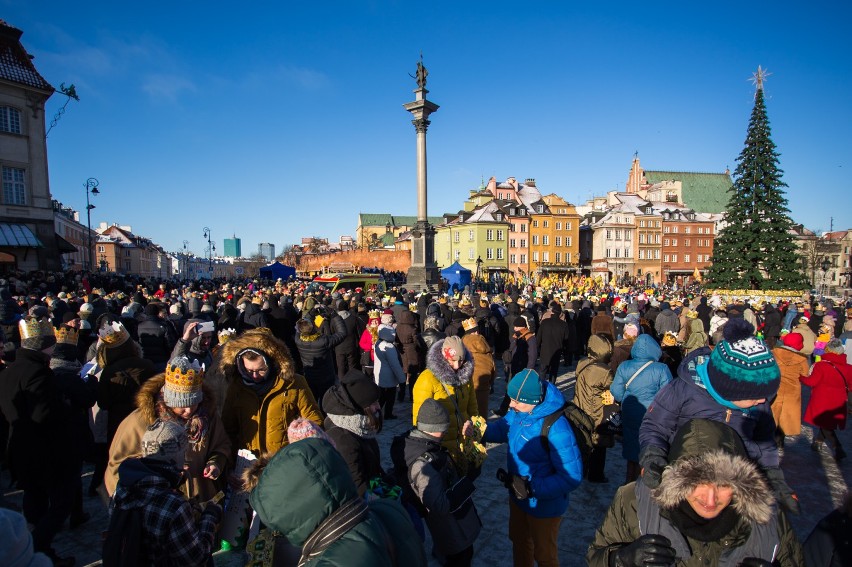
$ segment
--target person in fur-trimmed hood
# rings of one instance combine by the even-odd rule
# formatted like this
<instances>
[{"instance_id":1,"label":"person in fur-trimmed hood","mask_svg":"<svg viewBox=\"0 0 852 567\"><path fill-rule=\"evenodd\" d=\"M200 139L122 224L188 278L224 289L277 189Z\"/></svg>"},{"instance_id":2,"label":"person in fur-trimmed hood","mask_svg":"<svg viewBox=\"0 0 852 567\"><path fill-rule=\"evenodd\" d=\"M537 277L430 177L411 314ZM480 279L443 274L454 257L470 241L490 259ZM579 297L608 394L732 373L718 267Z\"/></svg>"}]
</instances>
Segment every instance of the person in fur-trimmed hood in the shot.
<instances>
[{"instance_id":1,"label":"person in fur-trimmed hood","mask_svg":"<svg viewBox=\"0 0 852 567\"><path fill-rule=\"evenodd\" d=\"M233 453L244 447L259 455L265 452L275 452L287 444L286 426L298 417L304 417L319 425L324 422L316 400L304 377L296 373L289 349L266 328L257 328L244 332L223 345L217 356L218 365L215 371L227 385L227 393L222 417L226 432L231 440Z\"/></svg>"},{"instance_id":2,"label":"person in fur-trimmed hood","mask_svg":"<svg viewBox=\"0 0 852 567\"><path fill-rule=\"evenodd\" d=\"M645 565L712 566L751 566L774 565L789 567L804 565L802 549L785 515L778 507L774 496L760 470L748 457L738 433L718 421L695 419L682 426L673 439L668 461L659 486L652 490L642 481L626 484L619 489L585 556L590 567L637 567Z\"/></svg>"},{"instance_id":3,"label":"person in fur-trimmed hood","mask_svg":"<svg viewBox=\"0 0 852 567\"><path fill-rule=\"evenodd\" d=\"M225 472L229 465L231 454L231 445L222 423L213 392L203 381L205 371L196 363L192 363L187 357L179 356L170 360L165 372L152 377L142 385L136 395L136 409L120 423L110 448L108 465L103 479L109 495L115 494L120 465L129 458L141 457L141 441L146 429L157 421L175 421L187 430L189 444L186 453L186 481L179 487L188 498L196 497L200 501L208 500L224 487Z\"/></svg>"},{"instance_id":4,"label":"person in fur-trimmed hood","mask_svg":"<svg viewBox=\"0 0 852 567\"><path fill-rule=\"evenodd\" d=\"M431 347L427 355L426 368L417 378L413 391L412 422L416 426L420 407L427 398L432 398L442 404L450 415L450 424L442 442L456 462L461 462L460 445L461 437L471 435L474 429L470 417L479 414L472 378L474 367L472 354L465 347L461 338L452 336L437 342Z\"/></svg>"}]
</instances>

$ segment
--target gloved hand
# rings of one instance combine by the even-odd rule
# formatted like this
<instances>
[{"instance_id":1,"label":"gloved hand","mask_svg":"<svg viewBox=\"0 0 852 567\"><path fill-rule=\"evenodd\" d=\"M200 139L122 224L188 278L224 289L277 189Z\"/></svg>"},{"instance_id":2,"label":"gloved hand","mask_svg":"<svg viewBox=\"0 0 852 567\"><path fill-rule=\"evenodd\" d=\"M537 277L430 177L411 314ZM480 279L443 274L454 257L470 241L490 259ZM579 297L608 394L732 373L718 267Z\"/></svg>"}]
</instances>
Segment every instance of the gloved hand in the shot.
<instances>
[{"instance_id":1,"label":"gloved hand","mask_svg":"<svg viewBox=\"0 0 852 567\"><path fill-rule=\"evenodd\" d=\"M517 499L524 500L532 496L532 488L528 479L524 477L515 474L511 474L502 469L498 469L495 477L506 486Z\"/></svg>"},{"instance_id":2,"label":"gloved hand","mask_svg":"<svg viewBox=\"0 0 852 567\"><path fill-rule=\"evenodd\" d=\"M645 485L652 489L658 487L661 481L662 470L668 465L667 454L662 448L648 444L641 452L639 462L642 470L641 477Z\"/></svg>"},{"instance_id":3,"label":"gloved hand","mask_svg":"<svg viewBox=\"0 0 852 567\"><path fill-rule=\"evenodd\" d=\"M648 567L652 566L663 567L675 566L676 556L675 550L671 546L670 540L664 536L656 534L646 534L629 544L623 546L610 554L609 559L609 567Z\"/></svg>"},{"instance_id":4,"label":"gloved hand","mask_svg":"<svg viewBox=\"0 0 852 567\"><path fill-rule=\"evenodd\" d=\"M764 472L771 488L775 494L780 505L789 512L795 514L799 513L798 497L789 485L787 484L782 471L778 468L767 468Z\"/></svg>"},{"instance_id":5,"label":"gloved hand","mask_svg":"<svg viewBox=\"0 0 852 567\"><path fill-rule=\"evenodd\" d=\"M763 559L751 557L747 557L737 567L773 567L773 563Z\"/></svg>"}]
</instances>

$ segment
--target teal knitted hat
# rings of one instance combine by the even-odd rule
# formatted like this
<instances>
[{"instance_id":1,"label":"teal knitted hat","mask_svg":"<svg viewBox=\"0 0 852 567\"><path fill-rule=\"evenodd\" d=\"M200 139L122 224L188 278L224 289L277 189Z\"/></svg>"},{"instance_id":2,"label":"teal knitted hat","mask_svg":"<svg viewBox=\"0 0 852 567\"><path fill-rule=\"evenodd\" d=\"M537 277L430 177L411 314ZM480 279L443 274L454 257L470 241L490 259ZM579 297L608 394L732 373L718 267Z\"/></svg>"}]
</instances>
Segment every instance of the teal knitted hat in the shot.
<instances>
[{"instance_id":1,"label":"teal knitted hat","mask_svg":"<svg viewBox=\"0 0 852 567\"><path fill-rule=\"evenodd\" d=\"M518 373L512 378L507 387L507 395L512 399L518 402L537 405L543 401L545 393L544 385L536 371L531 369L524 369Z\"/></svg>"},{"instance_id":2,"label":"teal knitted hat","mask_svg":"<svg viewBox=\"0 0 852 567\"><path fill-rule=\"evenodd\" d=\"M726 324L723 331L725 340L719 342L711 354L707 370L707 375L709 380L708 391L729 402L772 398L777 392L780 382L780 370L772 353L764 341L752 335L754 327L743 319L733 319Z\"/></svg>"}]
</instances>

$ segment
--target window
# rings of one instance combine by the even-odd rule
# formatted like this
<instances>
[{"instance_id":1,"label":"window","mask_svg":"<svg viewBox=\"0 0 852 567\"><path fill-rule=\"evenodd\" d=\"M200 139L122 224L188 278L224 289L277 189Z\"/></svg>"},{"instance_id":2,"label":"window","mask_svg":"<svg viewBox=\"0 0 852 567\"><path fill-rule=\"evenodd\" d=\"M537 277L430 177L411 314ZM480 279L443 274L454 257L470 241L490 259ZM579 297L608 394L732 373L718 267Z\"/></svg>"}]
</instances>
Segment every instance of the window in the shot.
<instances>
[{"instance_id":1,"label":"window","mask_svg":"<svg viewBox=\"0 0 852 567\"><path fill-rule=\"evenodd\" d=\"M644 233L639 232L639 244L644 244Z\"/></svg>"},{"instance_id":2,"label":"window","mask_svg":"<svg viewBox=\"0 0 852 567\"><path fill-rule=\"evenodd\" d=\"M455 243L459 243L460 241L460 232L458 231L457 230L454 234L454 241Z\"/></svg>"},{"instance_id":3,"label":"window","mask_svg":"<svg viewBox=\"0 0 852 567\"><path fill-rule=\"evenodd\" d=\"M611 240L612 238L612 230L610 229L606 229L606 240Z\"/></svg>"},{"instance_id":4,"label":"window","mask_svg":"<svg viewBox=\"0 0 852 567\"><path fill-rule=\"evenodd\" d=\"M556 247L560 247L562 244L562 237L558 236L556 236L555 239L555 245Z\"/></svg>"},{"instance_id":5,"label":"window","mask_svg":"<svg viewBox=\"0 0 852 567\"><path fill-rule=\"evenodd\" d=\"M542 205L537 205L536 208L537 212L540 213L544 213L544 206Z\"/></svg>"},{"instance_id":6,"label":"window","mask_svg":"<svg viewBox=\"0 0 852 567\"><path fill-rule=\"evenodd\" d=\"M502 229L498 229L497 232L497 240L500 241L504 241L505 239L505 235L503 230Z\"/></svg>"},{"instance_id":7,"label":"window","mask_svg":"<svg viewBox=\"0 0 852 567\"><path fill-rule=\"evenodd\" d=\"M666 233L666 234L670 233L670 226L665 226L664 229L664 233Z\"/></svg>"},{"instance_id":8,"label":"window","mask_svg":"<svg viewBox=\"0 0 852 567\"><path fill-rule=\"evenodd\" d=\"M532 245L538 245L539 241L538 235L532 235Z\"/></svg>"},{"instance_id":9,"label":"window","mask_svg":"<svg viewBox=\"0 0 852 567\"><path fill-rule=\"evenodd\" d=\"M660 222L662 222L658 220L656 221L655 222L655 227L658 228L660 227Z\"/></svg>"},{"instance_id":10,"label":"window","mask_svg":"<svg viewBox=\"0 0 852 567\"><path fill-rule=\"evenodd\" d=\"M0 131L17 134L21 134L20 121L20 113L17 109L3 106L4 107L0 107Z\"/></svg>"},{"instance_id":11,"label":"window","mask_svg":"<svg viewBox=\"0 0 852 567\"><path fill-rule=\"evenodd\" d=\"M549 252L545 251L542 255L542 261L545 262L549 262Z\"/></svg>"},{"instance_id":12,"label":"window","mask_svg":"<svg viewBox=\"0 0 852 567\"><path fill-rule=\"evenodd\" d=\"M526 239L521 239L520 242L520 246L521 248L525 248L527 247L527 243Z\"/></svg>"},{"instance_id":13,"label":"window","mask_svg":"<svg viewBox=\"0 0 852 567\"><path fill-rule=\"evenodd\" d=\"M617 229L615 231L615 240L621 240L621 230Z\"/></svg>"},{"instance_id":14,"label":"window","mask_svg":"<svg viewBox=\"0 0 852 567\"><path fill-rule=\"evenodd\" d=\"M468 240L470 241L474 241L474 232L473 230L469 230L469 236Z\"/></svg>"},{"instance_id":15,"label":"window","mask_svg":"<svg viewBox=\"0 0 852 567\"><path fill-rule=\"evenodd\" d=\"M672 246L677 246L678 244L678 243L677 239L672 239Z\"/></svg>"},{"instance_id":16,"label":"window","mask_svg":"<svg viewBox=\"0 0 852 567\"><path fill-rule=\"evenodd\" d=\"M494 230L492 229L487 229L486 232L486 240L489 241L493 241L494 239Z\"/></svg>"},{"instance_id":17,"label":"window","mask_svg":"<svg viewBox=\"0 0 852 567\"><path fill-rule=\"evenodd\" d=\"M131 262L130 260L126 260L125 263L125 270L128 271L131 269Z\"/></svg>"},{"instance_id":18,"label":"window","mask_svg":"<svg viewBox=\"0 0 852 567\"><path fill-rule=\"evenodd\" d=\"M543 235L542 238L542 245L546 246L549 245L549 236L547 235Z\"/></svg>"},{"instance_id":19,"label":"window","mask_svg":"<svg viewBox=\"0 0 852 567\"><path fill-rule=\"evenodd\" d=\"M670 261L670 257L667 253L665 256L664 254L664 262L668 262Z\"/></svg>"},{"instance_id":20,"label":"window","mask_svg":"<svg viewBox=\"0 0 852 567\"><path fill-rule=\"evenodd\" d=\"M644 258L644 250L640 248L638 258L639 260L643 260Z\"/></svg>"},{"instance_id":21,"label":"window","mask_svg":"<svg viewBox=\"0 0 852 567\"><path fill-rule=\"evenodd\" d=\"M571 230L571 224L570 222L566 222L565 225L565 230Z\"/></svg>"},{"instance_id":22,"label":"window","mask_svg":"<svg viewBox=\"0 0 852 567\"><path fill-rule=\"evenodd\" d=\"M672 229L672 233L678 233L678 226L673 226Z\"/></svg>"},{"instance_id":23,"label":"window","mask_svg":"<svg viewBox=\"0 0 852 567\"><path fill-rule=\"evenodd\" d=\"M458 249L457 248L454 252L454 260L458 261L460 258L460 250Z\"/></svg>"},{"instance_id":24,"label":"window","mask_svg":"<svg viewBox=\"0 0 852 567\"><path fill-rule=\"evenodd\" d=\"M97 248L97 252L100 253L104 253L105 251L105 246L103 245L98 245Z\"/></svg>"},{"instance_id":25,"label":"window","mask_svg":"<svg viewBox=\"0 0 852 567\"><path fill-rule=\"evenodd\" d=\"M509 242L509 247L512 248L516 248L516 240L514 239L510 239Z\"/></svg>"},{"instance_id":26,"label":"window","mask_svg":"<svg viewBox=\"0 0 852 567\"><path fill-rule=\"evenodd\" d=\"M526 254L521 254L520 257L520 263L522 264L526 264L527 262L527 258Z\"/></svg>"},{"instance_id":27,"label":"window","mask_svg":"<svg viewBox=\"0 0 852 567\"><path fill-rule=\"evenodd\" d=\"M667 237L665 240L664 238L664 246L668 246L670 245L670 241Z\"/></svg>"},{"instance_id":28,"label":"window","mask_svg":"<svg viewBox=\"0 0 852 567\"><path fill-rule=\"evenodd\" d=\"M549 222L548 220L544 220L543 222L543 226L544 228L548 228L549 226Z\"/></svg>"},{"instance_id":29,"label":"window","mask_svg":"<svg viewBox=\"0 0 852 567\"><path fill-rule=\"evenodd\" d=\"M616 258L620 258L621 256L621 250L620 248L616 248L615 251L615 256Z\"/></svg>"},{"instance_id":30,"label":"window","mask_svg":"<svg viewBox=\"0 0 852 567\"><path fill-rule=\"evenodd\" d=\"M632 240L632 231L630 230L625 230L625 240L629 241Z\"/></svg>"},{"instance_id":31,"label":"window","mask_svg":"<svg viewBox=\"0 0 852 567\"><path fill-rule=\"evenodd\" d=\"M611 249L607 248L606 251L606 257L608 258L612 256L611 251Z\"/></svg>"},{"instance_id":32,"label":"window","mask_svg":"<svg viewBox=\"0 0 852 567\"><path fill-rule=\"evenodd\" d=\"M539 226L538 220L534 220L532 221L532 225L535 229L536 228Z\"/></svg>"},{"instance_id":33,"label":"window","mask_svg":"<svg viewBox=\"0 0 852 567\"><path fill-rule=\"evenodd\" d=\"M672 254L672 262L676 263L677 261L678 263L678 258L677 254Z\"/></svg>"},{"instance_id":34,"label":"window","mask_svg":"<svg viewBox=\"0 0 852 567\"><path fill-rule=\"evenodd\" d=\"M514 208L510 208L509 211L510 216L516 216L516 209ZM514 228L513 229L514 231Z\"/></svg>"},{"instance_id":35,"label":"window","mask_svg":"<svg viewBox=\"0 0 852 567\"><path fill-rule=\"evenodd\" d=\"M496 255L498 260L503 260L504 258L504 249L502 248L497 248L496 251Z\"/></svg>"},{"instance_id":36,"label":"window","mask_svg":"<svg viewBox=\"0 0 852 567\"><path fill-rule=\"evenodd\" d=\"M688 227L684 227L684 233L686 234L690 234L691 230L691 227L687 226Z\"/></svg>"},{"instance_id":37,"label":"window","mask_svg":"<svg viewBox=\"0 0 852 567\"><path fill-rule=\"evenodd\" d=\"M495 215L495 219L498 221L502 222L503 220L503 214L501 213L496 213Z\"/></svg>"},{"instance_id":38,"label":"window","mask_svg":"<svg viewBox=\"0 0 852 567\"><path fill-rule=\"evenodd\" d=\"M571 261L571 253L566 253L566 263L570 263Z\"/></svg>"},{"instance_id":39,"label":"window","mask_svg":"<svg viewBox=\"0 0 852 567\"><path fill-rule=\"evenodd\" d=\"M489 260L493 260L494 258L494 249L492 248L487 248L486 251L486 259Z\"/></svg>"},{"instance_id":40,"label":"window","mask_svg":"<svg viewBox=\"0 0 852 567\"><path fill-rule=\"evenodd\" d=\"M689 239L684 239L684 245L686 246L690 246L691 242L691 240Z\"/></svg>"},{"instance_id":41,"label":"window","mask_svg":"<svg viewBox=\"0 0 852 567\"><path fill-rule=\"evenodd\" d=\"M661 237L660 233L657 233L653 236L655 236L654 241L655 244L660 244Z\"/></svg>"},{"instance_id":42,"label":"window","mask_svg":"<svg viewBox=\"0 0 852 567\"><path fill-rule=\"evenodd\" d=\"M644 220L640 220L640 228L644 228L646 225L645 226L645 222Z\"/></svg>"},{"instance_id":43,"label":"window","mask_svg":"<svg viewBox=\"0 0 852 567\"><path fill-rule=\"evenodd\" d=\"M26 189L24 181L25 170L20 168L15 168L3 166L2 171L3 193L3 200L5 204L12 205L26 205Z\"/></svg>"},{"instance_id":44,"label":"window","mask_svg":"<svg viewBox=\"0 0 852 567\"><path fill-rule=\"evenodd\" d=\"M684 262L689 263L691 260L691 255L689 254L685 254L684 257Z\"/></svg>"},{"instance_id":45,"label":"window","mask_svg":"<svg viewBox=\"0 0 852 567\"><path fill-rule=\"evenodd\" d=\"M516 256L515 254L511 254L509 257L509 260L510 264L515 264L516 262Z\"/></svg>"},{"instance_id":46,"label":"window","mask_svg":"<svg viewBox=\"0 0 852 567\"><path fill-rule=\"evenodd\" d=\"M555 255L555 261L556 263L560 263L561 261L561 254L558 252L556 252Z\"/></svg>"},{"instance_id":47,"label":"window","mask_svg":"<svg viewBox=\"0 0 852 567\"><path fill-rule=\"evenodd\" d=\"M569 247L571 246L572 242L572 238L570 237L566 237L566 246Z\"/></svg>"},{"instance_id":48,"label":"window","mask_svg":"<svg viewBox=\"0 0 852 567\"><path fill-rule=\"evenodd\" d=\"M533 254L532 260L535 262L538 262L539 260L539 255L537 251L536 250Z\"/></svg>"},{"instance_id":49,"label":"window","mask_svg":"<svg viewBox=\"0 0 852 567\"><path fill-rule=\"evenodd\" d=\"M659 260L660 258L660 251L659 249L655 249L654 252L654 259Z\"/></svg>"},{"instance_id":50,"label":"window","mask_svg":"<svg viewBox=\"0 0 852 567\"><path fill-rule=\"evenodd\" d=\"M511 225L510 223L510 232L515 232L517 231L516 224L512 223Z\"/></svg>"},{"instance_id":51,"label":"window","mask_svg":"<svg viewBox=\"0 0 852 567\"><path fill-rule=\"evenodd\" d=\"M520 232L524 233L527 232L527 225L525 224L521 224L520 227Z\"/></svg>"},{"instance_id":52,"label":"window","mask_svg":"<svg viewBox=\"0 0 852 567\"><path fill-rule=\"evenodd\" d=\"M562 228L562 224L561 222L557 222L556 225L556 230L561 230Z\"/></svg>"},{"instance_id":53,"label":"window","mask_svg":"<svg viewBox=\"0 0 852 567\"><path fill-rule=\"evenodd\" d=\"M446 259L449 260L451 259L451 252L449 251L447 251L446 255Z\"/></svg>"},{"instance_id":54,"label":"window","mask_svg":"<svg viewBox=\"0 0 852 567\"><path fill-rule=\"evenodd\" d=\"M468 257L469 260L473 260L475 257L474 250L473 248L469 248L469 252Z\"/></svg>"}]
</instances>

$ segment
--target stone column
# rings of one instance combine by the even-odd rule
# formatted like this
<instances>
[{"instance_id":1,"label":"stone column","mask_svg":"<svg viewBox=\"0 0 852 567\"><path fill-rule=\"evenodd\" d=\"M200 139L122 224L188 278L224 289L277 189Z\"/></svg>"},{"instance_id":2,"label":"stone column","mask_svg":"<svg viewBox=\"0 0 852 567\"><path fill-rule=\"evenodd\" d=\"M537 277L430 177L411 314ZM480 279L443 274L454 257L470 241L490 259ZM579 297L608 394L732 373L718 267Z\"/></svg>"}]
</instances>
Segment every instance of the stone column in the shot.
<instances>
[{"instance_id":1,"label":"stone column","mask_svg":"<svg viewBox=\"0 0 852 567\"><path fill-rule=\"evenodd\" d=\"M438 110L439 106L426 99L428 91L425 87L427 72L420 62L418 66L417 80L418 88L414 90L415 100L403 106L413 117L412 123L416 130L417 202L417 221L412 232L412 250L411 265L407 277L407 289L422 290L440 283L440 276L434 257L434 248L435 228L428 223L427 197L428 191L427 180L426 135L430 122L429 115Z\"/></svg>"}]
</instances>

